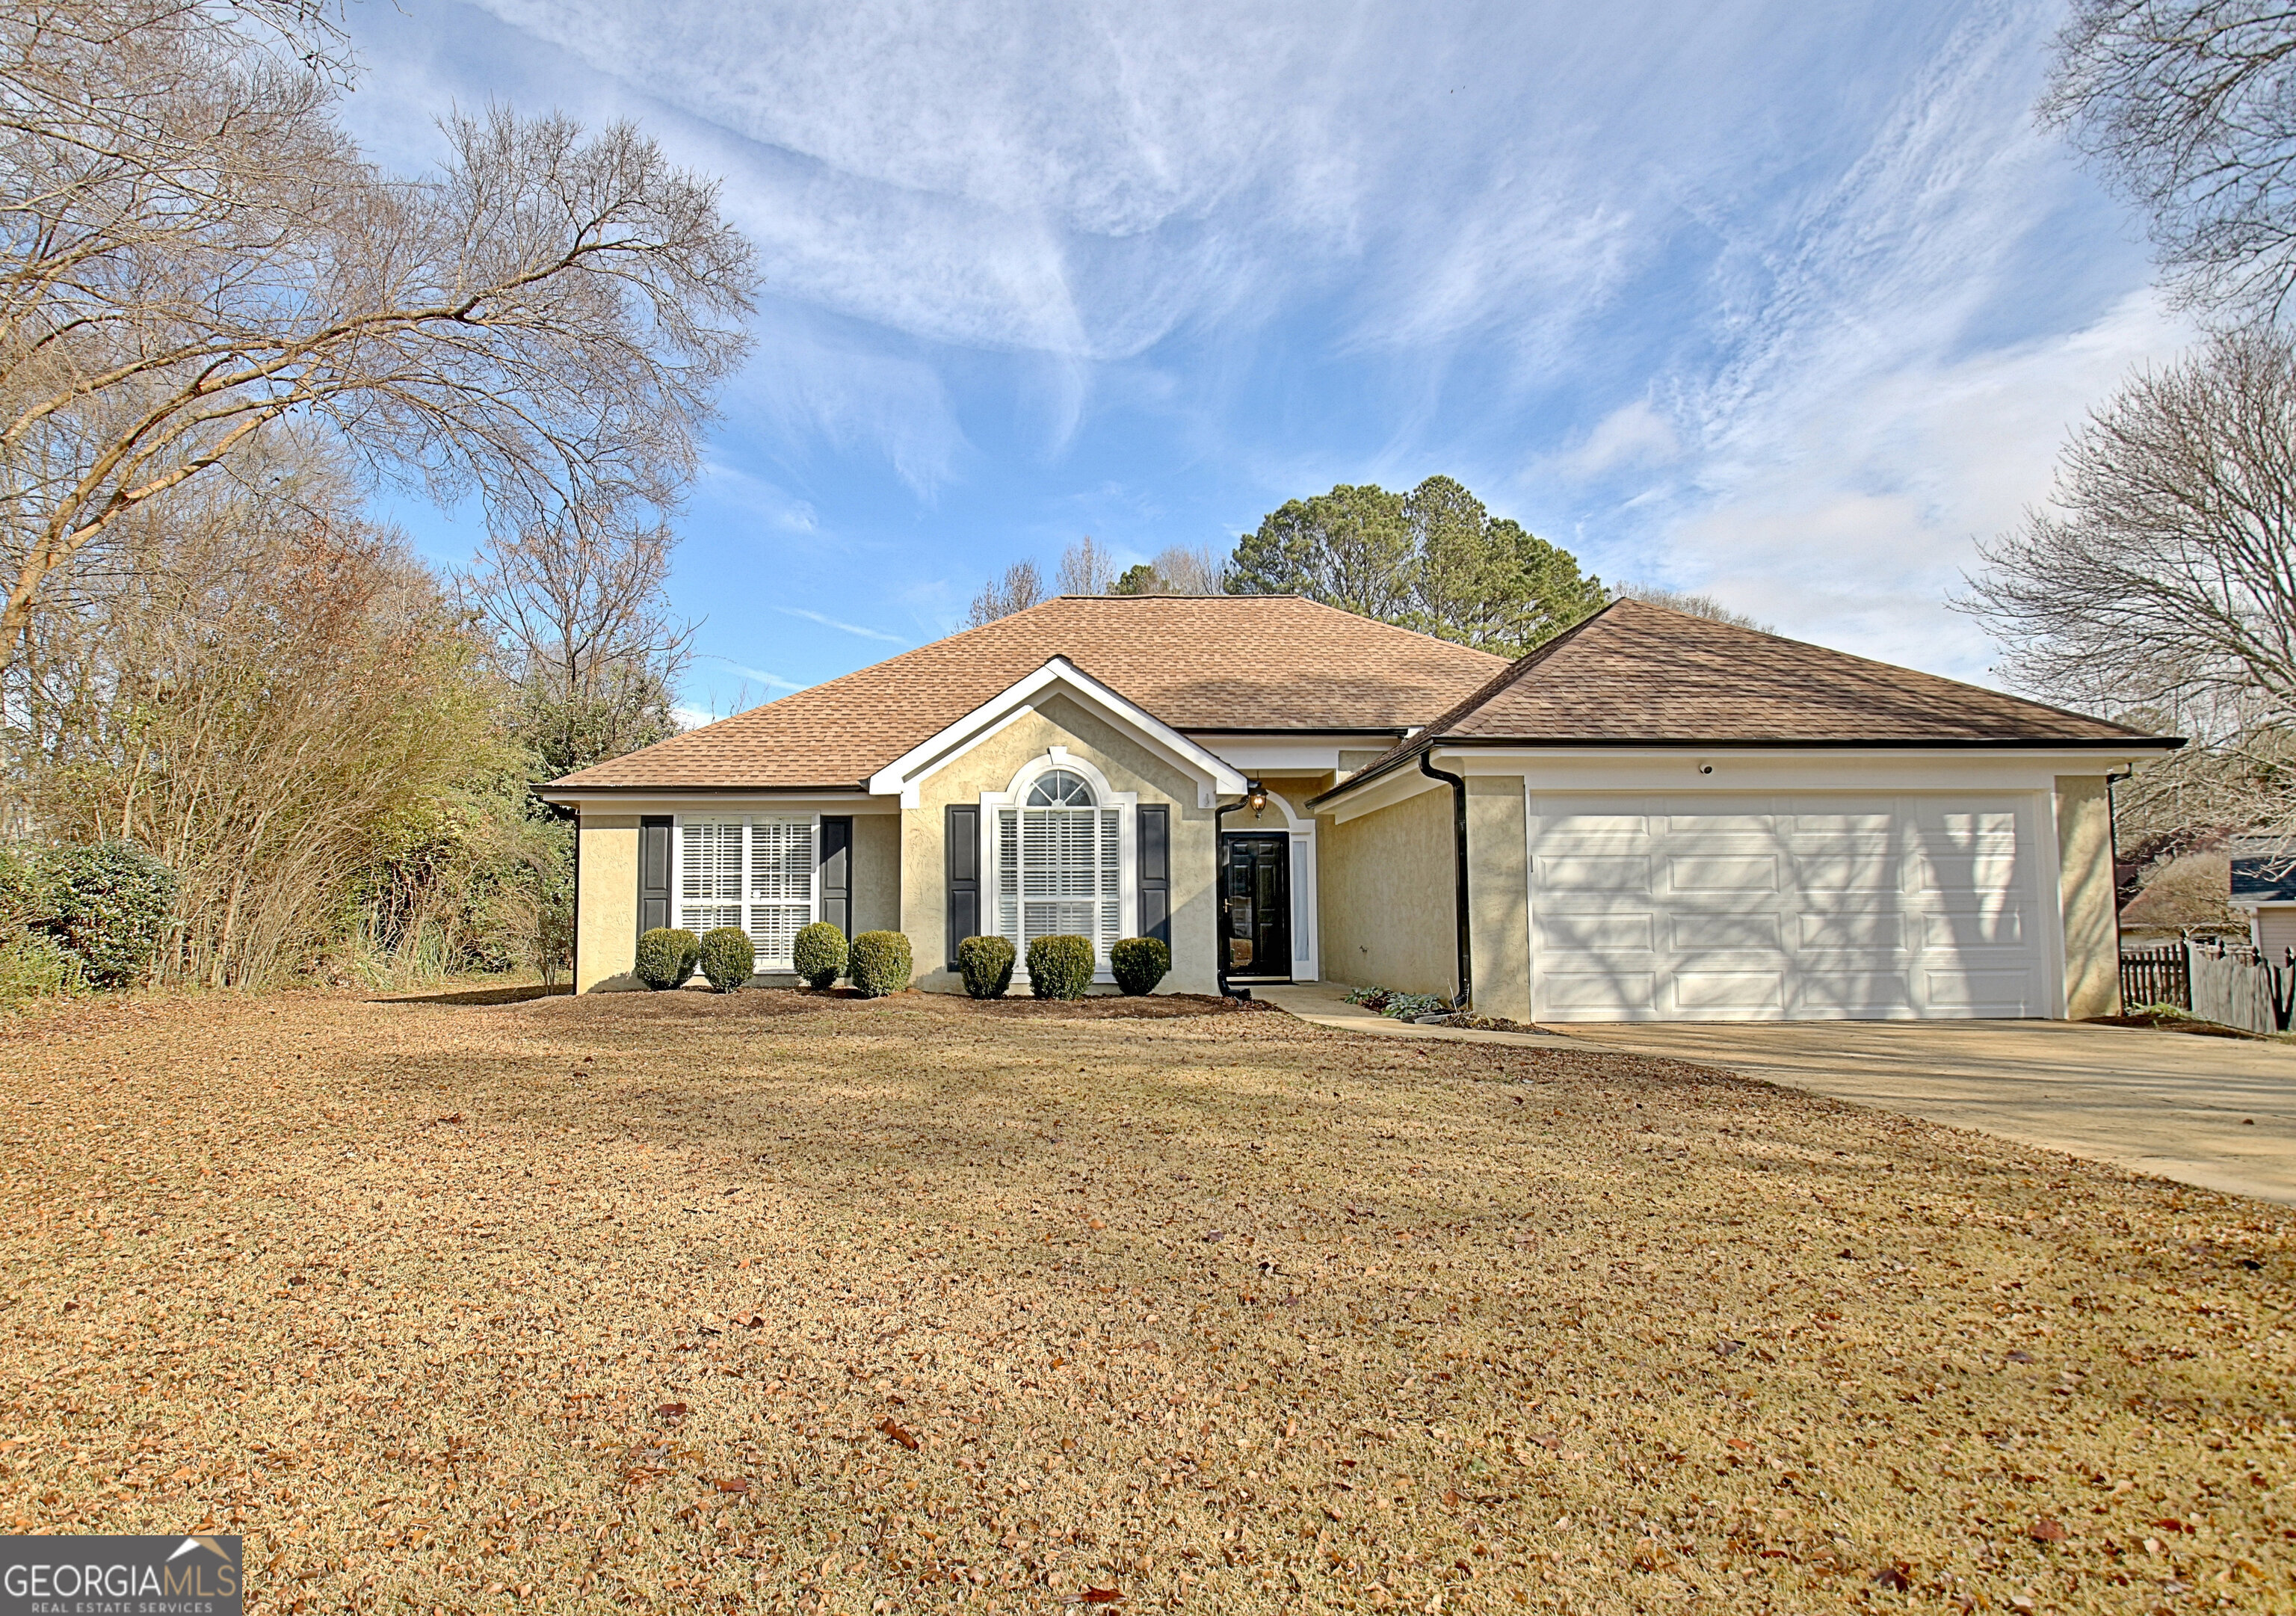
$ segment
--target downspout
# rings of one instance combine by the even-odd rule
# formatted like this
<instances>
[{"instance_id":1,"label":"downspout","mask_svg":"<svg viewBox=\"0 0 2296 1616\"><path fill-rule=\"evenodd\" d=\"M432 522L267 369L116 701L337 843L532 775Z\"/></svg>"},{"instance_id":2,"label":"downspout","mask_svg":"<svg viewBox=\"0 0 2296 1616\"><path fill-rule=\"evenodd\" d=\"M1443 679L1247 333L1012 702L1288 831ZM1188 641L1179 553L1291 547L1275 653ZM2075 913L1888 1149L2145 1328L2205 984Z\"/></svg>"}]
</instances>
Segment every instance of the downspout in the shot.
<instances>
[{"instance_id":1,"label":"downspout","mask_svg":"<svg viewBox=\"0 0 2296 1616\"><path fill-rule=\"evenodd\" d=\"M572 935L570 947L569 993L579 996L579 960L582 912L582 840L580 807L574 808L574 849ZM642 866L644 831L640 829L640 861Z\"/></svg>"},{"instance_id":2,"label":"downspout","mask_svg":"<svg viewBox=\"0 0 2296 1616\"><path fill-rule=\"evenodd\" d=\"M1456 970L1459 988L1452 1008L1463 1013L1472 1008L1472 954L1467 833L1467 787L1464 777L1432 767L1432 743L1417 757L1421 773L1428 777L1448 783L1453 787L1456 853L1455 902L1456 926Z\"/></svg>"}]
</instances>

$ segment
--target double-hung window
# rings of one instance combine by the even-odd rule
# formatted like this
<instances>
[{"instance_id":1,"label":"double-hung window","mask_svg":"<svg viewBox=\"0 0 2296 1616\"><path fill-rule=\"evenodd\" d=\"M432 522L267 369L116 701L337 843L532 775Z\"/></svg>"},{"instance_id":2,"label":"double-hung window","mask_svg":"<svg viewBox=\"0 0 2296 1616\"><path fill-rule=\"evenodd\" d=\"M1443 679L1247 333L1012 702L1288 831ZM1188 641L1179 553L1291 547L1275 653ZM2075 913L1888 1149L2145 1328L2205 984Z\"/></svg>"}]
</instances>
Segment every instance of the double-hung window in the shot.
<instances>
[{"instance_id":1,"label":"double-hung window","mask_svg":"<svg viewBox=\"0 0 2296 1616\"><path fill-rule=\"evenodd\" d=\"M791 970L795 933L817 916L816 819L785 816L726 816L712 817L681 817L677 826L676 924L698 934L719 927L737 927L750 936L758 971Z\"/></svg>"},{"instance_id":2,"label":"double-hung window","mask_svg":"<svg viewBox=\"0 0 2296 1616\"><path fill-rule=\"evenodd\" d=\"M1079 934L1093 939L1098 962L1104 965L1109 949L1121 936L1120 809L1098 803L1089 783L1073 770L1055 768L1036 778L1018 805L996 809L997 928L1024 956L1029 943L1045 935Z\"/></svg>"}]
</instances>

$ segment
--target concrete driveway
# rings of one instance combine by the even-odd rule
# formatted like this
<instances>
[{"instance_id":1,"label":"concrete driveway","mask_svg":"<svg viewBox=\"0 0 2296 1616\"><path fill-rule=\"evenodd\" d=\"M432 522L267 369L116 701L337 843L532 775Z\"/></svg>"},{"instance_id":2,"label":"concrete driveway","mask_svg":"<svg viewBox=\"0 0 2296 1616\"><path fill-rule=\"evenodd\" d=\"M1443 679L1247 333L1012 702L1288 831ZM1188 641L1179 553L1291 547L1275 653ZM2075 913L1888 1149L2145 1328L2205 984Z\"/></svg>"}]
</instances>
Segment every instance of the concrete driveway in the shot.
<instances>
[{"instance_id":1,"label":"concrete driveway","mask_svg":"<svg viewBox=\"0 0 2296 1616\"><path fill-rule=\"evenodd\" d=\"M2296 1046L2047 1021L1573 1024L1554 1028L1570 1041L1689 1061L1943 1123L1982 1131L2215 1190L2296 1204Z\"/></svg>"}]
</instances>

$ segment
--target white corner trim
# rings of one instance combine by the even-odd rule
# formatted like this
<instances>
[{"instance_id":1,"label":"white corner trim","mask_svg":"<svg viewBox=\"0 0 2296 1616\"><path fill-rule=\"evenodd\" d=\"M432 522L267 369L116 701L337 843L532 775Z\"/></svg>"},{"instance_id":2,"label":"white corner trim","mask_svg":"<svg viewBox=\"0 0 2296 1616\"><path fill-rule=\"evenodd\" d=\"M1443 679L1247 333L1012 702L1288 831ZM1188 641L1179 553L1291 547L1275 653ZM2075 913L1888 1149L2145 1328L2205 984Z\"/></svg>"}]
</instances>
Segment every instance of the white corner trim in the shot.
<instances>
[{"instance_id":1,"label":"white corner trim","mask_svg":"<svg viewBox=\"0 0 2296 1616\"><path fill-rule=\"evenodd\" d=\"M1199 781L1199 808L1210 808L1217 795L1239 795L1247 789L1243 775L1227 762L1075 667L1063 657L1056 657L872 775L867 787L873 795L900 794L904 807L914 806L917 783L942 764L1032 709L1036 698L1057 685L1096 708Z\"/></svg>"}]
</instances>

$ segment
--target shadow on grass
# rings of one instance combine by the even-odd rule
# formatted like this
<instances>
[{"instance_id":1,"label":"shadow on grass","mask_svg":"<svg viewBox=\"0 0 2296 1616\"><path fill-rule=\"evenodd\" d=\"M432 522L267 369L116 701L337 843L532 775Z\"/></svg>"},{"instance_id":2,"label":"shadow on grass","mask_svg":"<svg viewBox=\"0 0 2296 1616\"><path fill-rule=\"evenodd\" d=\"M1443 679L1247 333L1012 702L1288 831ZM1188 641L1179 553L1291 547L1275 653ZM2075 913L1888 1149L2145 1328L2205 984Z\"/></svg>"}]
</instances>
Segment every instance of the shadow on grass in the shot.
<instances>
[{"instance_id":1,"label":"shadow on grass","mask_svg":"<svg viewBox=\"0 0 2296 1616\"><path fill-rule=\"evenodd\" d=\"M520 1003L547 997L571 996L571 985L544 986L537 983L496 988L469 988L379 997L373 1002L387 1004L425 1004L447 1005L496 1005Z\"/></svg>"}]
</instances>

